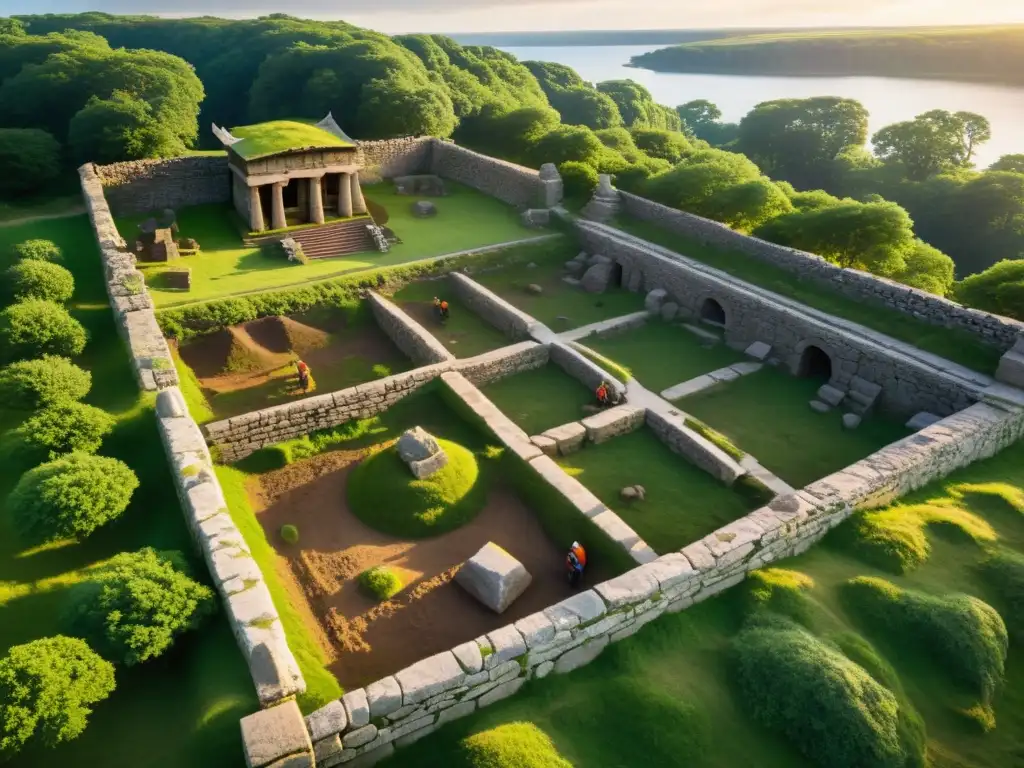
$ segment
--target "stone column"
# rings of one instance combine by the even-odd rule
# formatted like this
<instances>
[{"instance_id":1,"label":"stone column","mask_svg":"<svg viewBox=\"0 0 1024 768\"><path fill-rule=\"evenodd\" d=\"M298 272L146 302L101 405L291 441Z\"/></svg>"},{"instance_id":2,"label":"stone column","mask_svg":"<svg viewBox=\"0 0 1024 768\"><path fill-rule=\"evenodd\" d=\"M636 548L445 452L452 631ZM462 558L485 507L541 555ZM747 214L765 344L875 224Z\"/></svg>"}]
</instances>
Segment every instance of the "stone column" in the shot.
<instances>
[{"instance_id":1,"label":"stone column","mask_svg":"<svg viewBox=\"0 0 1024 768\"><path fill-rule=\"evenodd\" d=\"M359 181L358 172L350 173L350 185L353 214L367 214L367 209Z\"/></svg>"},{"instance_id":2,"label":"stone column","mask_svg":"<svg viewBox=\"0 0 1024 768\"><path fill-rule=\"evenodd\" d=\"M342 173L339 178L338 215L344 217L351 217L353 214L352 192L350 178L350 174Z\"/></svg>"},{"instance_id":3,"label":"stone column","mask_svg":"<svg viewBox=\"0 0 1024 768\"><path fill-rule=\"evenodd\" d=\"M262 231L266 228L262 211L260 194L258 186L248 187L249 195L248 208L249 220L251 231L256 232Z\"/></svg>"},{"instance_id":4,"label":"stone column","mask_svg":"<svg viewBox=\"0 0 1024 768\"><path fill-rule=\"evenodd\" d=\"M287 221L285 213L283 198L283 189L287 182L275 182L272 187L272 214L271 221L272 229L276 230L287 227Z\"/></svg>"},{"instance_id":5,"label":"stone column","mask_svg":"<svg viewBox=\"0 0 1024 768\"><path fill-rule=\"evenodd\" d=\"M309 219L311 223L320 224L325 224L325 218L322 192L321 177L314 177L309 179Z\"/></svg>"}]
</instances>

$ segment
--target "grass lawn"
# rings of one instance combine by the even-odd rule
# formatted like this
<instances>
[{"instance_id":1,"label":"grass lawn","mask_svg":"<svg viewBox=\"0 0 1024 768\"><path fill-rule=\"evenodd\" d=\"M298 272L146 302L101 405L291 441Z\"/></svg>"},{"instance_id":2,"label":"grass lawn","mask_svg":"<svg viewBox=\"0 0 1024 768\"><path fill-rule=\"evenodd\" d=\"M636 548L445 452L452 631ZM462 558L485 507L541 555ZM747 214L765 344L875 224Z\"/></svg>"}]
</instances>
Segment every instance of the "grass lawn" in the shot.
<instances>
[{"instance_id":1,"label":"grass lawn","mask_svg":"<svg viewBox=\"0 0 1024 768\"><path fill-rule=\"evenodd\" d=\"M562 281L564 262L576 255L572 246L567 244L564 252L541 262L532 268L525 264L519 264L498 270L474 274L473 278L518 308L557 331L562 331L642 310L644 297L621 288L612 288L602 294L592 294ZM541 294L530 293L526 287L531 284L537 284L543 289Z\"/></svg>"},{"instance_id":2,"label":"grass lawn","mask_svg":"<svg viewBox=\"0 0 1024 768\"><path fill-rule=\"evenodd\" d=\"M709 246L699 241L666 231L651 223L621 216L614 224L619 229L704 263L759 286L803 303L810 307L850 320L980 372L993 374L1002 355L997 349L981 344L973 334L928 324L903 313L868 303L862 303L833 292L815 282L803 282L793 273L757 260L741 252Z\"/></svg>"},{"instance_id":3,"label":"grass lawn","mask_svg":"<svg viewBox=\"0 0 1024 768\"><path fill-rule=\"evenodd\" d=\"M842 410L835 409L825 414L816 413L808 407L821 383L817 380L796 378L774 369L766 368L758 372L696 394L679 402L684 409L727 437L742 450L755 456L759 462L794 487L800 488L861 459L910 433L902 425L876 414L868 418L855 430L845 430L841 422Z\"/></svg>"},{"instance_id":4,"label":"grass lawn","mask_svg":"<svg viewBox=\"0 0 1024 768\"><path fill-rule=\"evenodd\" d=\"M548 364L540 368L510 376L484 387L483 393L515 423L530 435L537 435L548 429L585 418L588 414L583 411L583 406L595 402L595 396L581 383L553 364Z\"/></svg>"},{"instance_id":5,"label":"grass lawn","mask_svg":"<svg viewBox=\"0 0 1024 768\"><path fill-rule=\"evenodd\" d=\"M563 758L577 768L687 765L699 768L732 768L753 763L760 768L813 768L790 741L752 720L733 684L730 643L752 612L747 584L675 615L665 614L634 636L608 647L598 659L567 677L553 676L528 683L519 694L447 725L381 764L382 768L405 766L424 768L511 766L517 764L468 760L462 739L506 723L529 722L546 732ZM864 637L895 670L903 706L917 709L927 728L928 761L935 768L1015 768L1024 752L1024 644L1011 642L1005 683L995 702L996 729L985 734L955 711L966 704L962 691L951 680L947 669L933 662L919 643L902 644L878 631L867 631L847 613L839 599L839 586L849 578L862 575L880 576L900 585L941 595L963 591L991 602L1006 618L1010 615L979 580L976 568L984 552L968 539L951 540L934 529L927 532L933 548L929 562L904 577L874 570L828 542L778 565L810 576L814 584L807 592L809 630L822 639ZM913 500L956 505L982 517L995 527L1002 544L1024 554L1024 515L1018 500L1024 497L1024 445L1018 445L1001 455L920 490ZM1018 498L1016 509L1003 499Z\"/></svg>"},{"instance_id":6,"label":"grass lawn","mask_svg":"<svg viewBox=\"0 0 1024 768\"><path fill-rule=\"evenodd\" d=\"M558 463L571 475L575 477L628 524L660 555L678 550L749 512L753 507L738 494L669 449L647 427L598 445L588 445L580 451L558 459ZM644 501L625 502L620 497L621 488L636 484L643 485L647 493Z\"/></svg>"},{"instance_id":7,"label":"grass lawn","mask_svg":"<svg viewBox=\"0 0 1024 768\"><path fill-rule=\"evenodd\" d=\"M580 342L627 368L642 385L655 393L698 376L743 360L744 356L723 344L705 348L696 336L683 328L652 319L643 326L604 337L589 337Z\"/></svg>"},{"instance_id":8,"label":"grass lawn","mask_svg":"<svg viewBox=\"0 0 1024 768\"><path fill-rule=\"evenodd\" d=\"M433 199L438 211L436 218L418 219L411 214L411 206L416 198L396 195L389 183L364 188L366 198L383 206L389 215L387 224L403 242L384 255L375 251L312 261L304 265L290 263L275 249L247 248L242 243L230 205L206 205L180 209L178 213L180 236L195 238L202 249L197 256L184 257L170 266L163 264L140 264L156 306L165 307L211 300L234 294L288 287L359 271L401 264L447 254L536 236L545 232L527 229L522 225L514 208L467 187L447 182L450 195ZM192 268L192 288L188 292L167 287L160 273L185 266ZM118 218L118 227L127 241L134 242L138 223L148 216Z\"/></svg>"},{"instance_id":9,"label":"grass lawn","mask_svg":"<svg viewBox=\"0 0 1024 768\"><path fill-rule=\"evenodd\" d=\"M423 325L448 349L459 358L468 358L512 344L511 340L500 331L475 313L452 294L447 281L422 281L410 283L395 293L392 299ZM442 326L433 311L433 299L435 295L448 301L450 313L449 319Z\"/></svg>"},{"instance_id":10,"label":"grass lawn","mask_svg":"<svg viewBox=\"0 0 1024 768\"><path fill-rule=\"evenodd\" d=\"M277 120L253 125L234 127L231 131L232 135L242 140L232 146L233 150L242 157L250 160L290 150L309 148L350 148L354 145L313 124L292 120Z\"/></svg>"},{"instance_id":11,"label":"grass lawn","mask_svg":"<svg viewBox=\"0 0 1024 768\"><path fill-rule=\"evenodd\" d=\"M99 453L126 461L138 475L141 483L126 514L81 543L69 543L30 550L20 547L5 515L0 511L0 655L13 645L58 633L68 587L81 580L89 569L119 553L147 546L180 550L191 556L196 575L206 578L207 568L196 555L176 498L157 431L152 397L140 397L105 295L99 258L85 215L0 228L0 266L6 266L8 245L31 238L49 238L64 249L66 266L75 274L76 290L71 310L90 332L90 343L78 362L93 373L93 388L86 401L117 416L117 428L104 442ZM183 765L241 766L243 762L237 719L259 708L245 662L221 613L197 630L183 635L167 655L136 667L116 669L117 689L109 699L97 705L83 736L54 750L34 749L24 751L11 765L20 767L48 765L94 765L115 768L177 768ZM16 482L21 470L8 461L0 471L0 493L5 497ZM25 416L6 412L2 419L7 426Z\"/></svg>"}]
</instances>

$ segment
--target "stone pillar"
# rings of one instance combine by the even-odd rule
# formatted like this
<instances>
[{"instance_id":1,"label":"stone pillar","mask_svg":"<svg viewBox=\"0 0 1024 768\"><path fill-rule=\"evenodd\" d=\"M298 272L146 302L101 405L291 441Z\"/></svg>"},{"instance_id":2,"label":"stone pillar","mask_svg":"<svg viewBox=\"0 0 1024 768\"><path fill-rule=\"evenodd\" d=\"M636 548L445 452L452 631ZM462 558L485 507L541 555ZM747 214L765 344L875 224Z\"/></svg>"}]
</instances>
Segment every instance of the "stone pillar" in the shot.
<instances>
[{"instance_id":1,"label":"stone pillar","mask_svg":"<svg viewBox=\"0 0 1024 768\"><path fill-rule=\"evenodd\" d=\"M272 208L271 225L273 230L282 229L287 227L287 221L285 213L283 198L283 189L287 182L275 182L272 187Z\"/></svg>"},{"instance_id":2,"label":"stone pillar","mask_svg":"<svg viewBox=\"0 0 1024 768\"><path fill-rule=\"evenodd\" d=\"M325 219L321 180L322 177L314 177L309 179L309 222L317 224L325 224Z\"/></svg>"},{"instance_id":3,"label":"stone pillar","mask_svg":"<svg viewBox=\"0 0 1024 768\"><path fill-rule=\"evenodd\" d=\"M353 204L350 174L342 173L339 178L338 215L342 217L351 217L353 214Z\"/></svg>"},{"instance_id":4,"label":"stone pillar","mask_svg":"<svg viewBox=\"0 0 1024 768\"><path fill-rule=\"evenodd\" d=\"M248 187L249 201L248 208L249 220L251 231L256 232L262 231L266 229L262 210L260 194L258 186Z\"/></svg>"},{"instance_id":5,"label":"stone pillar","mask_svg":"<svg viewBox=\"0 0 1024 768\"><path fill-rule=\"evenodd\" d=\"M367 213L367 209L359 181L358 172L350 173L350 183L353 213L355 215Z\"/></svg>"}]
</instances>

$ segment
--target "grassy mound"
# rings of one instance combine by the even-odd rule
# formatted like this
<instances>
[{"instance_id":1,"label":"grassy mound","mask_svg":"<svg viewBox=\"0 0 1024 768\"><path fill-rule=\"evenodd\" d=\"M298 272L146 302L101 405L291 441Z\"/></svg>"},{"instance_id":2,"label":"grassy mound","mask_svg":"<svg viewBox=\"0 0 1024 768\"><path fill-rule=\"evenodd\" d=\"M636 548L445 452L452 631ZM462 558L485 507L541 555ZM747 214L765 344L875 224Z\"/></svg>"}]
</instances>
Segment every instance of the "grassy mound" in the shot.
<instances>
[{"instance_id":1,"label":"grassy mound","mask_svg":"<svg viewBox=\"0 0 1024 768\"><path fill-rule=\"evenodd\" d=\"M995 551L981 563L980 568L983 576L1006 609L1001 613L1006 619L1010 633L1024 642L1024 556L1012 550L1002 548Z\"/></svg>"},{"instance_id":2,"label":"grassy mound","mask_svg":"<svg viewBox=\"0 0 1024 768\"><path fill-rule=\"evenodd\" d=\"M810 623L812 605L805 592L814 586L814 579L800 572L779 568L768 568L750 572L746 587L749 605L755 611L764 609L787 616L806 626Z\"/></svg>"},{"instance_id":3,"label":"grassy mound","mask_svg":"<svg viewBox=\"0 0 1024 768\"><path fill-rule=\"evenodd\" d=\"M448 456L447 465L426 479L416 480L393 446L373 454L358 465L350 474L347 489L348 500L352 512L366 524L384 533L403 538L423 538L451 531L472 519L484 505L486 494L479 477L479 469L476 458L471 451L453 442L439 439L438 443Z\"/></svg>"},{"instance_id":4,"label":"grassy mound","mask_svg":"<svg viewBox=\"0 0 1024 768\"><path fill-rule=\"evenodd\" d=\"M876 768L900 768L921 763L924 755L912 753L912 746L901 741L898 701L895 696L858 665L831 646L791 623L782 620L746 629L734 638L732 647L735 679L742 700L755 719L763 725L784 735L806 756L821 766L872 766Z\"/></svg>"},{"instance_id":5,"label":"grassy mound","mask_svg":"<svg viewBox=\"0 0 1024 768\"><path fill-rule=\"evenodd\" d=\"M461 742L461 750L466 766L473 768L571 768L571 763L560 756L550 738L534 724L523 722L512 722L469 736Z\"/></svg>"},{"instance_id":6,"label":"grassy mound","mask_svg":"<svg viewBox=\"0 0 1024 768\"><path fill-rule=\"evenodd\" d=\"M388 600L399 592L403 586L398 575L385 566L375 566L360 573L358 577L358 583L361 589L368 595L380 601Z\"/></svg>"},{"instance_id":7,"label":"grassy mound","mask_svg":"<svg viewBox=\"0 0 1024 768\"><path fill-rule=\"evenodd\" d=\"M883 579L859 576L843 585L843 598L852 609L876 630L929 654L960 683L967 687L987 705L1003 679L1008 648L1007 630L1001 617L991 606L967 594L939 597L901 588Z\"/></svg>"}]
</instances>

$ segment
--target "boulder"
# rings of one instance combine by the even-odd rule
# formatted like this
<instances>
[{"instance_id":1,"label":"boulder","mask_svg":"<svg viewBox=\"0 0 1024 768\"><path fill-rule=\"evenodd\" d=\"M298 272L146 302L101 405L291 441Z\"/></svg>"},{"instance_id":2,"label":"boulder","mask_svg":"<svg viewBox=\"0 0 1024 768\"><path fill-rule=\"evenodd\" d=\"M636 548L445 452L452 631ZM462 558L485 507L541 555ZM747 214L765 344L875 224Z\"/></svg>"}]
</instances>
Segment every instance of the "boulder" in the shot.
<instances>
[{"instance_id":1,"label":"boulder","mask_svg":"<svg viewBox=\"0 0 1024 768\"><path fill-rule=\"evenodd\" d=\"M845 429L856 429L860 424L862 419L859 415L852 413L845 413L842 418L842 422Z\"/></svg>"},{"instance_id":2,"label":"boulder","mask_svg":"<svg viewBox=\"0 0 1024 768\"><path fill-rule=\"evenodd\" d=\"M580 286L581 282L579 279L570 276L566 276L562 278L562 281L574 287Z\"/></svg>"},{"instance_id":3,"label":"boulder","mask_svg":"<svg viewBox=\"0 0 1024 768\"><path fill-rule=\"evenodd\" d=\"M532 294L538 295L543 293L543 287L537 284L528 284L526 291Z\"/></svg>"},{"instance_id":4,"label":"boulder","mask_svg":"<svg viewBox=\"0 0 1024 768\"><path fill-rule=\"evenodd\" d=\"M620 497L625 501L632 501L638 499L638 494L636 490L633 486L628 486L621 489L620 493Z\"/></svg>"},{"instance_id":5,"label":"boulder","mask_svg":"<svg viewBox=\"0 0 1024 768\"><path fill-rule=\"evenodd\" d=\"M660 311L662 319L667 322L672 321L677 316L679 309L678 304L671 302L667 302L662 305Z\"/></svg>"},{"instance_id":6,"label":"boulder","mask_svg":"<svg viewBox=\"0 0 1024 768\"><path fill-rule=\"evenodd\" d=\"M418 461L413 461L407 462L413 474L417 479L423 479L430 476L447 465L447 455L443 450L439 450L437 453L425 459Z\"/></svg>"},{"instance_id":7,"label":"boulder","mask_svg":"<svg viewBox=\"0 0 1024 768\"><path fill-rule=\"evenodd\" d=\"M658 288L649 292L645 298L645 310L652 313L660 312L661 307L667 297L667 292L663 289Z\"/></svg>"},{"instance_id":8,"label":"boulder","mask_svg":"<svg viewBox=\"0 0 1024 768\"><path fill-rule=\"evenodd\" d=\"M412 212L414 216L421 218L434 217L437 213L436 205L429 201L418 201L412 204Z\"/></svg>"},{"instance_id":9,"label":"boulder","mask_svg":"<svg viewBox=\"0 0 1024 768\"><path fill-rule=\"evenodd\" d=\"M644 486L638 484L633 486L638 495L639 500L645 500L646 494L646 490Z\"/></svg>"},{"instance_id":10,"label":"boulder","mask_svg":"<svg viewBox=\"0 0 1024 768\"><path fill-rule=\"evenodd\" d=\"M603 293L609 286L613 270L613 263L603 261L594 264L588 268L581 279L581 284L586 291L592 293Z\"/></svg>"},{"instance_id":11,"label":"boulder","mask_svg":"<svg viewBox=\"0 0 1024 768\"><path fill-rule=\"evenodd\" d=\"M489 608L499 614L505 611L512 602L524 592L533 579L523 565L505 550L492 542L488 542L471 558L462 565L456 574L455 581L474 597Z\"/></svg>"},{"instance_id":12,"label":"boulder","mask_svg":"<svg viewBox=\"0 0 1024 768\"><path fill-rule=\"evenodd\" d=\"M400 457L407 462L423 460L432 456L441 450L440 446L434 437L421 427L417 426L404 432L399 438L397 447Z\"/></svg>"},{"instance_id":13,"label":"boulder","mask_svg":"<svg viewBox=\"0 0 1024 768\"><path fill-rule=\"evenodd\" d=\"M830 407L828 404L818 400L811 400L810 405L811 409L819 413L825 413L829 411Z\"/></svg>"}]
</instances>

